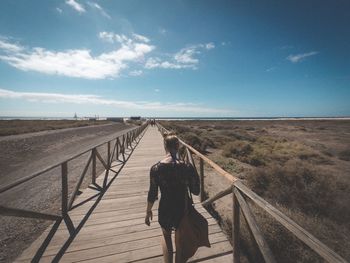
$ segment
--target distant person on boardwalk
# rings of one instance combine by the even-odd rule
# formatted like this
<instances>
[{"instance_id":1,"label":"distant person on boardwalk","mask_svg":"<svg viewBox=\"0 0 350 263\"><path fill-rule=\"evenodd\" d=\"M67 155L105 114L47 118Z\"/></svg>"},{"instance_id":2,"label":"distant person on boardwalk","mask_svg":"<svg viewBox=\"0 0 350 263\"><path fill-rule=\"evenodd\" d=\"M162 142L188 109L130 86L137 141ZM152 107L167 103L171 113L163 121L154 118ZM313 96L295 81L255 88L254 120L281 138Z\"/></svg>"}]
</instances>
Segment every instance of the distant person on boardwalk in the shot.
<instances>
[{"instance_id":1,"label":"distant person on boardwalk","mask_svg":"<svg viewBox=\"0 0 350 263\"><path fill-rule=\"evenodd\" d=\"M162 247L164 259L164 262L169 263L173 262L173 246L171 236L173 229L175 232L175 240L177 235L177 229L184 214L185 208L185 199L190 200L186 196L188 193L187 187L193 194L198 195L200 191L199 177L195 169L191 164L187 164L181 161L176 157L179 149L179 139L172 133L164 135L164 144L166 152L165 158L151 167L150 174L150 186L148 194L148 203L146 212L145 223L149 226L152 219L152 208L154 203L158 198L158 188L160 189L161 195L158 211L158 220L163 233ZM181 257L181 247L176 247L175 262L178 263L182 263L186 261ZM192 205L189 201L187 204Z\"/></svg>"}]
</instances>

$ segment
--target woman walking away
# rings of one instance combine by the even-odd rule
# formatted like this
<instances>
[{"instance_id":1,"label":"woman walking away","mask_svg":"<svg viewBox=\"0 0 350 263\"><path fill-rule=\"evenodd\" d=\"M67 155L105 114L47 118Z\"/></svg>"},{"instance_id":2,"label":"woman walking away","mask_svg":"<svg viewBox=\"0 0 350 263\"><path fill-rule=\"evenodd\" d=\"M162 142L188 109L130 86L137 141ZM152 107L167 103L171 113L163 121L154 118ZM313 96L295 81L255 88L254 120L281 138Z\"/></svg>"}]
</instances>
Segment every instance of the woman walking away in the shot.
<instances>
[{"instance_id":1,"label":"woman walking away","mask_svg":"<svg viewBox=\"0 0 350 263\"><path fill-rule=\"evenodd\" d=\"M164 144L166 152L165 158L151 167L150 174L150 186L148 194L148 202L145 220L145 223L149 226L152 219L152 207L154 203L158 198L158 188L160 189L161 195L158 211L158 220L163 233L162 248L165 263L173 263L173 246L171 236L173 229L175 232L175 240L177 235L177 229L185 212L185 203L189 206L193 204L189 200L187 187L193 194L198 195L200 191L199 180L198 174L191 164L186 164L178 159L177 155L179 148L179 139L172 133L164 135ZM181 263L185 262L181 255L182 247L176 247L175 262L177 263Z\"/></svg>"}]
</instances>

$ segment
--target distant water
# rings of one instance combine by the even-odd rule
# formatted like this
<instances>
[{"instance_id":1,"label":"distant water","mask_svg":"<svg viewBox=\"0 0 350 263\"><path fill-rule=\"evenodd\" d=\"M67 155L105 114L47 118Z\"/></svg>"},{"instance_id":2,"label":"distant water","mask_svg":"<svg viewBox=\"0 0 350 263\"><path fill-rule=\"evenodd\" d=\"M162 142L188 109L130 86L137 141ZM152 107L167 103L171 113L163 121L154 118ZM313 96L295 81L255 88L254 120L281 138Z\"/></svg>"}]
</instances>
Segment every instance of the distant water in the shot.
<instances>
[{"instance_id":1,"label":"distant water","mask_svg":"<svg viewBox=\"0 0 350 263\"><path fill-rule=\"evenodd\" d=\"M350 117L155 117L156 119L163 120L334 120L332 119L337 120L337 119L344 120L350 120Z\"/></svg>"},{"instance_id":2,"label":"distant water","mask_svg":"<svg viewBox=\"0 0 350 263\"><path fill-rule=\"evenodd\" d=\"M14 117L8 116L0 116L0 120L72 120L76 119L72 117L23 117L19 116Z\"/></svg>"},{"instance_id":3,"label":"distant water","mask_svg":"<svg viewBox=\"0 0 350 263\"><path fill-rule=\"evenodd\" d=\"M350 116L341 116L337 117L143 117L146 119L152 119L154 118L160 120L332 120L330 119L350 120ZM0 120L75 120L75 117L30 117L14 116L16 117L10 116L0 116ZM93 117L78 117L78 120L86 120L90 118L95 118ZM99 117L100 120L105 120L107 117ZM119 117L122 118L128 118L124 117Z\"/></svg>"}]
</instances>

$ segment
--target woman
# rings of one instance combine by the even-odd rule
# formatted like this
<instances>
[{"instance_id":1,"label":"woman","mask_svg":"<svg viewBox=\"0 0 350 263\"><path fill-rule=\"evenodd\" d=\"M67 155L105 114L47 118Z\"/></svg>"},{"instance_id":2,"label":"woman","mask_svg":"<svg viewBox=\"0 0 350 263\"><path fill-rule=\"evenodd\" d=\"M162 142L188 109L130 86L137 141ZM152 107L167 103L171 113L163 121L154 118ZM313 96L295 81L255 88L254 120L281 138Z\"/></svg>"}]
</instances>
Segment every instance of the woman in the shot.
<instances>
[{"instance_id":1,"label":"woman","mask_svg":"<svg viewBox=\"0 0 350 263\"><path fill-rule=\"evenodd\" d=\"M199 180L198 174L192 165L186 164L178 159L177 160L177 155L179 148L179 141L175 134L171 133L164 136L164 144L166 152L165 158L151 167L150 174L150 186L148 194L148 203L146 213L145 222L149 227L152 216L152 207L155 201L158 197L158 186L161 192L161 197L158 210L158 220L163 232L162 246L164 259L165 262L173 262L173 248L171 236L172 230L175 230L175 239L177 234L176 228L177 229L184 214L185 208L185 201L189 206L190 204L188 196L188 187L192 194L198 195L200 191ZM185 261L181 258L181 247L176 247L175 263L181 263Z\"/></svg>"}]
</instances>

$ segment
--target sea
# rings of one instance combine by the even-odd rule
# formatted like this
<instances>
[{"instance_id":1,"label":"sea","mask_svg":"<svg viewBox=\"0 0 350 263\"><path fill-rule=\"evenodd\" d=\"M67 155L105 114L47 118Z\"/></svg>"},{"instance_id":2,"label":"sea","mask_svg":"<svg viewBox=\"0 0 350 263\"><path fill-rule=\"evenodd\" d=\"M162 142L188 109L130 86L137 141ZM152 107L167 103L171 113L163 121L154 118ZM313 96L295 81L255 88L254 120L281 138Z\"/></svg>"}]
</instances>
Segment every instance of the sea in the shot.
<instances>
[{"instance_id":1,"label":"sea","mask_svg":"<svg viewBox=\"0 0 350 263\"><path fill-rule=\"evenodd\" d=\"M267 117L166 117L146 116L140 118L145 119L168 120L175 120L179 121L184 120L242 120L350 120L350 116L325 117ZM0 116L0 120L90 120L88 119L106 120L108 117L80 117L76 118L72 117L39 117L17 116ZM131 117L112 117L115 118L121 118L128 119Z\"/></svg>"}]
</instances>

